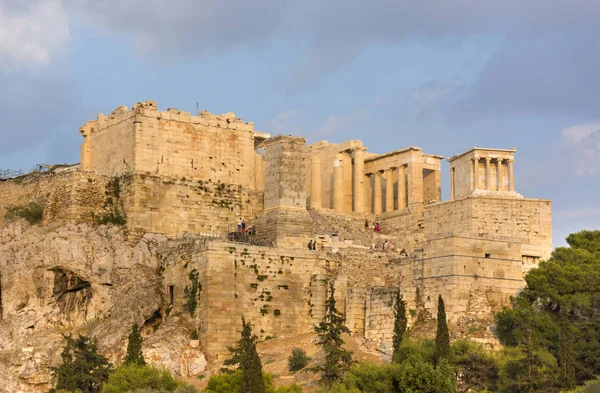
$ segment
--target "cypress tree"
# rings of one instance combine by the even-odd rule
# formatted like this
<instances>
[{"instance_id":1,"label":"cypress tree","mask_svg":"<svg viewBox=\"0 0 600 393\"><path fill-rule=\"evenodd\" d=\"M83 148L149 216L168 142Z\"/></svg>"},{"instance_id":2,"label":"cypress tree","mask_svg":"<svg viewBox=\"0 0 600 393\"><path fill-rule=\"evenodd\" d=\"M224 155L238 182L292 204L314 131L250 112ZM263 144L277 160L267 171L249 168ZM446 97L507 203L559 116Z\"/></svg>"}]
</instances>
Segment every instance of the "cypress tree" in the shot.
<instances>
[{"instance_id":1,"label":"cypress tree","mask_svg":"<svg viewBox=\"0 0 600 393\"><path fill-rule=\"evenodd\" d=\"M576 386L575 369L575 356L573 348L573 336L574 334L572 325L567 318L563 316L561 323L560 330L559 353L559 364L561 372L561 387L565 389L572 389Z\"/></svg>"},{"instance_id":2,"label":"cypress tree","mask_svg":"<svg viewBox=\"0 0 600 393\"><path fill-rule=\"evenodd\" d=\"M443 299L441 295L439 295L438 300L437 322L436 343L435 361L437 365L443 359L449 360L450 354L450 344L448 327L446 318L445 307Z\"/></svg>"},{"instance_id":3,"label":"cypress tree","mask_svg":"<svg viewBox=\"0 0 600 393\"><path fill-rule=\"evenodd\" d=\"M54 373L53 378L55 382L55 387L50 392L61 390L74 391L79 390L84 393L97 393L101 392L102 384L107 380L111 370L109 362L105 357L98 353L96 344L88 338L84 336L80 336L75 339L70 336L64 336L66 344L61 355L63 363L59 366L52 369Z\"/></svg>"},{"instance_id":4,"label":"cypress tree","mask_svg":"<svg viewBox=\"0 0 600 393\"><path fill-rule=\"evenodd\" d=\"M142 366L146 365L142 350L142 344L143 340L140 334L139 328L137 324L133 324L128 339L127 353L123 364L129 365L136 364L134 365Z\"/></svg>"},{"instance_id":5,"label":"cypress tree","mask_svg":"<svg viewBox=\"0 0 600 393\"><path fill-rule=\"evenodd\" d=\"M352 364L352 353L343 348L344 340L340 337L344 333L350 333L349 329L344 325L344 317L337 309L334 294L334 289L333 284L330 284L330 294L326 302L326 311L323 320L313 328L318 335L317 344L322 346L325 353L325 364L311 368L310 371L322 373L321 382L326 386L330 386L334 382L341 379Z\"/></svg>"},{"instance_id":6,"label":"cypress tree","mask_svg":"<svg viewBox=\"0 0 600 393\"><path fill-rule=\"evenodd\" d=\"M393 346L393 350L392 361L397 364L398 361L398 356L400 347L405 334L407 333L407 324L406 307L406 303L403 298L399 291L397 291L394 308L394 319L395 317L394 325Z\"/></svg>"},{"instance_id":7,"label":"cypress tree","mask_svg":"<svg viewBox=\"0 0 600 393\"><path fill-rule=\"evenodd\" d=\"M265 393L265 385L262 373L262 365L256 347L256 336L253 337L250 322L246 323L242 316L242 330L240 339L235 347L228 348L232 355L232 357L224 362L224 365L237 365L240 371L241 369L243 376L241 393Z\"/></svg>"}]
</instances>

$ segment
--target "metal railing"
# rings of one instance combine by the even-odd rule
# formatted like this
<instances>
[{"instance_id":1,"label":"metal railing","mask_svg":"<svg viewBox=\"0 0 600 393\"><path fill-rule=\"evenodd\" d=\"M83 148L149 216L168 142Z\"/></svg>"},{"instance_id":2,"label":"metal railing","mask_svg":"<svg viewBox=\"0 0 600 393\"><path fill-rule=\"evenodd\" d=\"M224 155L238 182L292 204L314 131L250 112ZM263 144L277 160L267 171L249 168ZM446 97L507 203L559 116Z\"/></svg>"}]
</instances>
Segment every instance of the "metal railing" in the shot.
<instances>
[{"instance_id":1,"label":"metal railing","mask_svg":"<svg viewBox=\"0 0 600 393\"><path fill-rule=\"evenodd\" d=\"M24 174L22 170L0 169L0 179L4 180L20 176Z\"/></svg>"}]
</instances>

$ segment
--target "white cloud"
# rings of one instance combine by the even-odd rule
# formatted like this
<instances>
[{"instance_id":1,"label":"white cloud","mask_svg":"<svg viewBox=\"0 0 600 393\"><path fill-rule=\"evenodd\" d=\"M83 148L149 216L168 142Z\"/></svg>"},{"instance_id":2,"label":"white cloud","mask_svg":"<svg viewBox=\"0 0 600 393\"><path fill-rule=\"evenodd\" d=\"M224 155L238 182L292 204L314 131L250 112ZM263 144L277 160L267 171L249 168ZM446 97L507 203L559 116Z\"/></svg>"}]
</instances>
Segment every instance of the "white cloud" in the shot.
<instances>
[{"instance_id":1,"label":"white cloud","mask_svg":"<svg viewBox=\"0 0 600 393\"><path fill-rule=\"evenodd\" d=\"M266 122L267 129L263 131L272 134L270 135L287 134L297 134L300 130L300 126L297 121L298 116L301 112L299 110L291 109L280 113Z\"/></svg>"},{"instance_id":2,"label":"white cloud","mask_svg":"<svg viewBox=\"0 0 600 393\"><path fill-rule=\"evenodd\" d=\"M594 121L572 126L563 130L562 136L564 142L562 148L565 149L568 159L571 164L576 175L583 176L595 176L600 175L600 121Z\"/></svg>"},{"instance_id":3,"label":"white cloud","mask_svg":"<svg viewBox=\"0 0 600 393\"><path fill-rule=\"evenodd\" d=\"M600 130L600 121L593 122L589 122L578 125L575 125L567 128L562 131L562 135L564 140L570 143L574 143L578 142L595 132Z\"/></svg>"},{"instance_id":4,"label":"white cloud","mask_svg":"<svg viewBox=\"0 0 600 393\"><path fill-rule=\"evenodd\" d=\"M369 111L368 109L362 109L346 115L330 115L323 125L318 128L311 136L313 138L320 139L337 132L344 128L348 128L352 123L365 119L368 115Z\"/></svg>"},{"instance_id":5,"label":"white cloud","mask_svg":"<svg viewBox=\"0 0 600 393\"><path fill-rule=\"evenodd\" d=\"M0 71L10 71L22 67L32 69L49 64L53 56L63 50L71 39L69 28L69 18L60 0L41 0L36 2L28 2L24 5L9 6L8 2L0 1Z\"/></svg>"}]
</instances>

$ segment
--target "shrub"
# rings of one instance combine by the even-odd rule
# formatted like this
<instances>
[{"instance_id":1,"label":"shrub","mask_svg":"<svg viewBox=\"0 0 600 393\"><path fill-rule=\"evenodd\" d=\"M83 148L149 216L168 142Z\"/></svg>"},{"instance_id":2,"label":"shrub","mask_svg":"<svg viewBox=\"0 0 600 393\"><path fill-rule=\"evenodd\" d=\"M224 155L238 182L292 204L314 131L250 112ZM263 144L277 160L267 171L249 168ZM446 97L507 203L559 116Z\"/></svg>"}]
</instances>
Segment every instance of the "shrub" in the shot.
<instances>
[{"instance_id":1,"label":"shrub","mask_svg":"<svg viewBox=\"0 0 600 393\"><path fill-rule=\"evenodd\" d=\"M307 365L310 358L307 356L305 351L299 348L293 348L290 356L288 359L288 367L289 371L294 372L298 371L302 369Z\"/></svg>"},{"instance_id":2,"label":"shrub","mask_svg":"<svg viewBox=\"0 0 600 393\"><path fill-rule=\"evenodd\" d=\"M20 205L12 205L6 207L6 214L5 216L7 220L11 220L17 218L23 218L30 224L36 224L42 221L44 209L44 204L43 199L39 201L33 201L26 204Z\"/></svg>"},{"instance_id":3,"label":"shrub","mask_svg":"<svg viewBox=\"0 0 600 393\"><path fill-rule=\"evenodd\" d=\"M122 366L109 376L108 380L103 387L102 393L120 393L134 391L137 389L153 389L159 391L173 392L180 384L171 375L168 371L146 366L132 365Z\"/></svg>"}]
</instances>

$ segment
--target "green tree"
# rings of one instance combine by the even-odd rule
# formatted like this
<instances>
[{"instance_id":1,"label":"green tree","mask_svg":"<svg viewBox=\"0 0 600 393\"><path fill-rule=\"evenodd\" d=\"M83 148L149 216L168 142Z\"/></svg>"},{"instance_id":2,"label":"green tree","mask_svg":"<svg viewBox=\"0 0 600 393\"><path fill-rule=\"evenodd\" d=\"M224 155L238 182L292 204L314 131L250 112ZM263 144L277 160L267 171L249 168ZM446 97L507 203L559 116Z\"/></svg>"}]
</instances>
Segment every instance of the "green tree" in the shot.
<instances>
[{"instance_id":1,"label":"green tree","mask_svg":"<svg viewBox=\"0 0 600 393\"><path fill-rule=\"evenodd\" d=\"M330 293L325 305L326 306L325 315L322 321L313 328L317 334L317 344L322 346L325 353L325 360L324 364L309 369L314 372L321 373L321 382L326 386L330 386L332 383L341 379L352 364L352 353L343 348L344 341L341 336L345 333L351 333L344 323L344 317L337 309L334 295L335 289L332 282L330 285Z\"/></svg>"},{"instance_id":2,"label":"green tree","mask_svg":"<svg viewBox=\"0 0 600 393\"><path fill-rule=\"evenodd\" d=\"M369 364L351 367L342 380L335 383L327 389L320 392L325 393L359 393L363 392L376 393L456 393L456 390L451 370L448 366L446 361L442 360L439 366L435 369L431 364L416 360L400 364L396 363L381 366Z\"/></svg>"},{"instance_id":3,"label":"green tree","mask_svg":"<svg viewBox=\"0 0 600 393\"><path fill-rule=\"evenodd\" d=\"M435 341L436 345L435 364L437 364L443 359L449 360L450 356L450 343L448 327L446 317L445 307L443 299L440 294L438 298L437 323L437 329Z\"/></svg>"},{"instance_id":4,"label":"green tree","mask_svg":"<svg viewBox=\"0 0 600 393\"><path fill-rule=\"evenodd\" d=\"M206 389L202 392L207 393L242 393L243 375L243 371L239 369L233 372L221 373L210 377ZM288 386L283 386L276 389L273 387L271 374L267 373L263 373L263 379L266 393L302 393L302 388L295 384Z\"/></svg>"},{"instance_id":5,"label":"green tree","mask_svg":"<svg viewBox=\"0 0 600 393\"><path fill-rule=\"evenodd\" d=\"M571 235L566 239L571 247L560 247L554 250L550 259L540 263L538 268L532 269L525 278L527 285L512 301L512 308L505 308L497 316L497 331L501 342L505 345L519 348L528 359L527 363L530 373L535 362L534 353L541 351L554 357L561 369L557 371L562 389L570 389L575 383L580 384L600 374L600 341L597 336L600 329L600 281L600 231L583 231Z\"/></svg>"},{"instance_id":6,"label":"green tree","mask_svg":"<svg viewBox=\"0 0 600 393\"><path fill-rule=\"evenodd\" d=\"M245 321L242 316L242 330L240 339L235 347L229 348L230 352L232 353L232 357L224 362L225 365L237 365L242 374L241 392L246 393L265 393L265 385L262 370L262 365L256 347L256 336L252 335L252 329L250 323Z\"/></svg>"},{"instance_id":7,"label":"green tree","mask_svg":"<svg viewBox=\"0 0 600 393\"><path fill-rule=\"evenodd\" d=\"M584 230L579 232L571 234L567 236L566 240L570 247L574 249L584 249L592 253L600 252L600 230L595 230L591 231L587 230Z\"/></svg>"},{"instance_id":8,"label":"green tree","mask_svg":"<svg viewBox=\"0 0 600 393\"><path fill-rule=\"evenodd\" d=\"M159 369L152 367L135 364L129 364L116 369L108 378L107 382L103 385L102 393L119 393L130 392L139 389L149 389L156 390L160 392L173 392L177 387L183 385L176 381L168 371Z\"/></svg>"},{"instance_id":9,"label":"green tree","mask_svg":"<svg viewBox=\"0 0 600 393\"><path fill-rule=\"evenodd\" d=\"M498 378L499 368L497 362L491 354L485 351L481 344L476 343L466 340L458 340L451 344L452 358L452 363L456 368L456 379L458 382L460 392L478 392L487 389L494 389Z\"/></svg>"},{"instance_id":10,"label":"green tree","mask_svg":"<svg viewBox=\"0 0 600 393\"><path fill-rule=\"evenodd\" d=\"M83 393L98 393L101 389L102 383L106 381L111 370L107 359L97 352L97 345L85 336L79 336L75 339L70 336L64 336L66 344L61 355L63 363L59 367L52 368L55 384L54 391L59 390L75 391L79 390Z\"/></svg>"},{"instance_id":11,"label":"green tree","mask_svg":"<svg viewBox=\"0 0 600 393\"><path fill-rule=\"evenodd\" d=\"M300 348L293 348L290 356L288 359L288 370L292 372L298 371L304 368L308 363L310 359L306 354L304 350Z\"/></svg>"},{"instance_id":12,"label":"green tree","mask_svg":"<svg viewBox=\"0 0 600 393\"><path fill-rule=\"evenodd\" d=\"M140 333L138 325L134 324L131 329L128 339L127 353L123 364L129 365L134 364L142 366L146 364L145 360L143 356L142 348L142 344L143 340Z\"/></svg>"},{"instance_id":13,"label":"green tree","mask_svg":"<svg viewBox=\"0 0 600 393\"><path fill-rule=\"evenodd\" d=\"M397 291L394 307L394 326L393 343L393 347L392 362L399 362L398 353L400 349L403 339L407 332L407 326L406 303L403 298L399 291Z\"/></svg>"}]
</instances>

